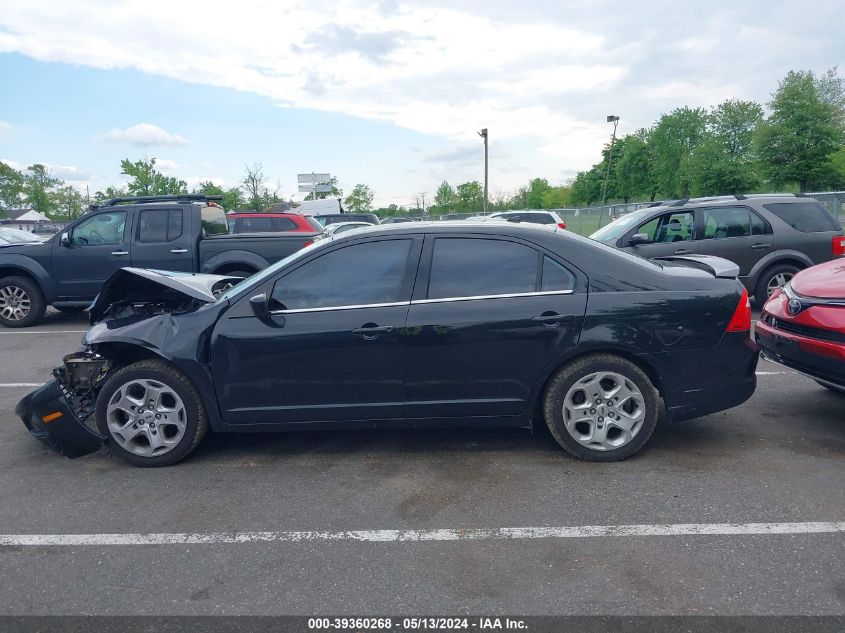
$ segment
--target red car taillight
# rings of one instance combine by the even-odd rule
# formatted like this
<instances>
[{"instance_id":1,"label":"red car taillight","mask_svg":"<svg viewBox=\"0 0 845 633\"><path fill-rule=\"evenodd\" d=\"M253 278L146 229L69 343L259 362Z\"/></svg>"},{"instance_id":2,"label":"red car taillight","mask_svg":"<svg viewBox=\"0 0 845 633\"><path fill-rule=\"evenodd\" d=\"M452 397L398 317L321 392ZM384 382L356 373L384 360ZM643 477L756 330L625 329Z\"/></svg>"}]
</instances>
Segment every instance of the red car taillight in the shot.
<instances>
[{"instance_id":1,"label":"red car taillight","mask_svg":"<svg viewBox=\"0 0 845 633\"><path fill-rule=\"evenodd\" d=\"M314 240L310 240L303 244L303 248L310 246L314 244Z\"/></svg>"},{"instance_id":2,"label":"red car taillight","mask_svg":"<svg viewBox=\"0 0 845 633\"><path fill-rule=\"evenodd\" d=\"M845 255L845 236L834 236L832 239L832 254L835 256L840 256Z\"/></svg>"},{"instance_id":3,"label":"red car taillight","mask_svg":"<svg viewBox=\"0 0 845 633\"><path fill-rule=\"evenodd\" d=\"M750 302L748 292L744 288L743 293L732 317L726 329L726 332L741 332L750 331L752 318Z\"/></svg>"},{"instance_id":4,"label":"red car taillight","mask_svg":"<svg viewBox=\"0 0 845 633\"><path fill-rule=\"evenodd\" d=\"M566 223L562 222L558 223L557 222L557 226L562 229L566 229Z\"/></svg>"}]
</instances>

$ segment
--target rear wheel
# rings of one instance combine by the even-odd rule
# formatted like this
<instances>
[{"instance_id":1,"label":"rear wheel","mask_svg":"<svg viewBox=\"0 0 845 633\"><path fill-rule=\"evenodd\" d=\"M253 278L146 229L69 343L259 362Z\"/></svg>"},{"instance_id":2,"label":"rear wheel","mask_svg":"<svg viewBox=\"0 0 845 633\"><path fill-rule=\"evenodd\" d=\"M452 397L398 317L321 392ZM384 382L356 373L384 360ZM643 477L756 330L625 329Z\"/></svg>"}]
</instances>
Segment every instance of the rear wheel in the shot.
<instances>
[{"instance_id":1,"label":"rear wheel","mask_svg":"<svg viewBox=\"0 0 845 633\"><path fill-rule=\"evenodd\" d=\"M779 288L789 282L800 269L795 266L787 264L782 264L773 266L765 271L760 277L757 283L754 294L755 302L758 307L762 307L773 293Z\"/></svg>"},{"instance_id":2,"label":"rear wheel","mask_svg":"<svg viewBox=\"0 0 845 633\"><path fill-rule=\"evenodd\" d=\"M658 392L644 372L631 362L611 354L595 354L578 359L563 368L549 381L544 396L544 417L552 435L563 448L575 456L588 461L617 461L633 455L647 442L656 428L660 406Z\"/></svg>"},{"instance_id":3,"label":"rear wheel","mask_svg":"<svg viewBox=\"0 0 845 633\"><path fill-rule=\"evenodd\" d=\"M183 374L164 360L143 360L119 369L104 385L97 398L97 425L111 451L125 461L136 466L151 467L172 465L186 457L199 443L207 431L207 415L201 397L192 382Z\"/></svg>"},{"instance_id":4,"label":"rear wheel","mask_svg":"<svg viewBox=\"0 0 845 633\"><path fill-rule=\"evenodd\" d=\"M46 311L46 301L37 283L27 277L19 276L11 276L0 279L0 324L10 328L19 328L31 326L40 321Z\"/></svg>"}]
</instances>

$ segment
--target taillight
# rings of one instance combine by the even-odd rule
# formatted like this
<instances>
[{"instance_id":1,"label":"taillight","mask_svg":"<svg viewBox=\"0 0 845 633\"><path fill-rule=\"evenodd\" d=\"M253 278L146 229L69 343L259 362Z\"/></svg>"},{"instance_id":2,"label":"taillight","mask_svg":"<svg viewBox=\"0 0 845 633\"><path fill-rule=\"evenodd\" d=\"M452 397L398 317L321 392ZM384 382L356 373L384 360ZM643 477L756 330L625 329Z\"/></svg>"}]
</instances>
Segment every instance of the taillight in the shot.
<instances>
[{"instance_id":1,"label":"taillight","mask_svg":"<svg viewBox=\"0 0 845 633\"><path fill-rule=\"evenodd\" d=\"M747 289L743 289L743 293L732 317L726 329L726 332L741 332L750 331L752 318L750 301Z\"/></svg>"},{"instance_id":2,"label":"taillight","mask_svg":"<svg viewBox=\"0 0 845 633\"><path fill-rule=\"evenodd\" d=\"M834 236L832 239L832 254L835 256L840 256L845 255L845 236Z\"/></svg>"},{"instance_id":3,"label":"taillight","mask_svg":"<svg viewBox=\"0 0 845 633\"><path fill-rule=\"evenodd\" d=\"M566 223L562 222L558 223L557 222L557 226L561 229L566 229Z\"/></svg>"}]
</instances>

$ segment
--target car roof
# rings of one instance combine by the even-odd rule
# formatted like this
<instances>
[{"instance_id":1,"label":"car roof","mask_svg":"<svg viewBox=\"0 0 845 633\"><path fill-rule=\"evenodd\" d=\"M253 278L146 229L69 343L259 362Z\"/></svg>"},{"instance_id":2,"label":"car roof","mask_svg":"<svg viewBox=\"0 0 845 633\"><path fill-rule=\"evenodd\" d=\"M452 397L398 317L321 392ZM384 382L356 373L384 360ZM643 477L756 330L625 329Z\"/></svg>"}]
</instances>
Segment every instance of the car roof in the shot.
<instances>
[{"instance_id":1,"label":"car roof","mask_svg":"<svg viewBox=\"0 0 845 633\"><path fill-rule=\"evenodd\" d=\"M671 209L682 209L705 205L710 207L746 205L750 203L764 204L769 203L800 203L809 200L816 201L812 197L799 194L785 193L770 193L768 194L756 194L723 196L701 197L659 202L639 210L652 209L658 212L662 212Z\"/></svg>"},{"instance_id":2,"label":"car roof","mask_svg":"<svg viewBox=\"0 0 845 633\"><path fill-rule=\"evenodd\" d=\"M363 236L372 237L380 235L395 235L429 233L433 234L444 233L474 233L496 235L509 235L513 236L526 235L547 235L557 232L564 233L555 225L549 225L526 223L472 221L462 220L460 221L431 221L400 223L394 223L375 225L364 233L356 233L349 238ZM348 239L343 236L337 239Z\"/></svg>"}]
</instances>

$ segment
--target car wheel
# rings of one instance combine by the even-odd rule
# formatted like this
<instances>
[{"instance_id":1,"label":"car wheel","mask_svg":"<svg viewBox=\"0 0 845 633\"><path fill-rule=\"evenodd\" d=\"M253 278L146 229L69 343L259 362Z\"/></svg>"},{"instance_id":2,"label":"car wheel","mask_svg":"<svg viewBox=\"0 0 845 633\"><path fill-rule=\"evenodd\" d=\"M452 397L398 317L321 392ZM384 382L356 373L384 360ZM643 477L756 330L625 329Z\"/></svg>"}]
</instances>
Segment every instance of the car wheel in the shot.
<instances>
[{"instance_id":1,"label":"car wheel","mask_svg":"<svg viewBox=\"0 0 845 633\"><path fill-rule=\"evenodd\" d=\"M656 427L660 410L658 391L643 371L631 362L611 354L595 354L578 359L562 368L550 381L544 394L544 416L550 431L560 446L573 455L584 460L604 462L622 460L636 453L650 438Z\"/></svg>"},{"instance_id":2,"label":"car wheel","mask_svg":"<svg viewBox=\"0 0 845 633\"><path fill-rule=\"evenodd\" d=\"M183 374L164 360L143 360L121 368L108 379L98 395L96 409L98 429L106 438L106 444L114 454L130 464L146 467L168 466L176 463L188 455L200 442L208 428L207 415L202 399L192 382Z\"/></svg>"},{"instance_id":3,"label":"car wheel","mask_svg":"<svg viewBox=\"0 0 845 633\"><path fill-rule=\"evenodd\" d=\"M758 307L762 307L773 293L777 289L789 282L800 269L792 265L784 264L776 265L764 271L757 283L754 294L755 302Z\"/></svg>"},{"instance_id":4,"label":"car wheel","mask_svg":"<svg viewBox=\"0 0 845 633\"><path fill-rule=\"evenodd\" d=\"M817 381L816 382L820 385L832 391L841 395L845 395L845 388L843 388L828 384Z\"/></svg>"},{"instance_id":5,"label":"car wheel","mask_svg":"<svg viewBox=\"0 0 845 633\"><path fill-rule=\"evenodd\" d=\"M12 328L19 328L31 326L40 321L46 311L46 303L43 295L37 283L27 277L17 276L11 276L0 279L0 324Z\"/></svg>"}]
</instances>

